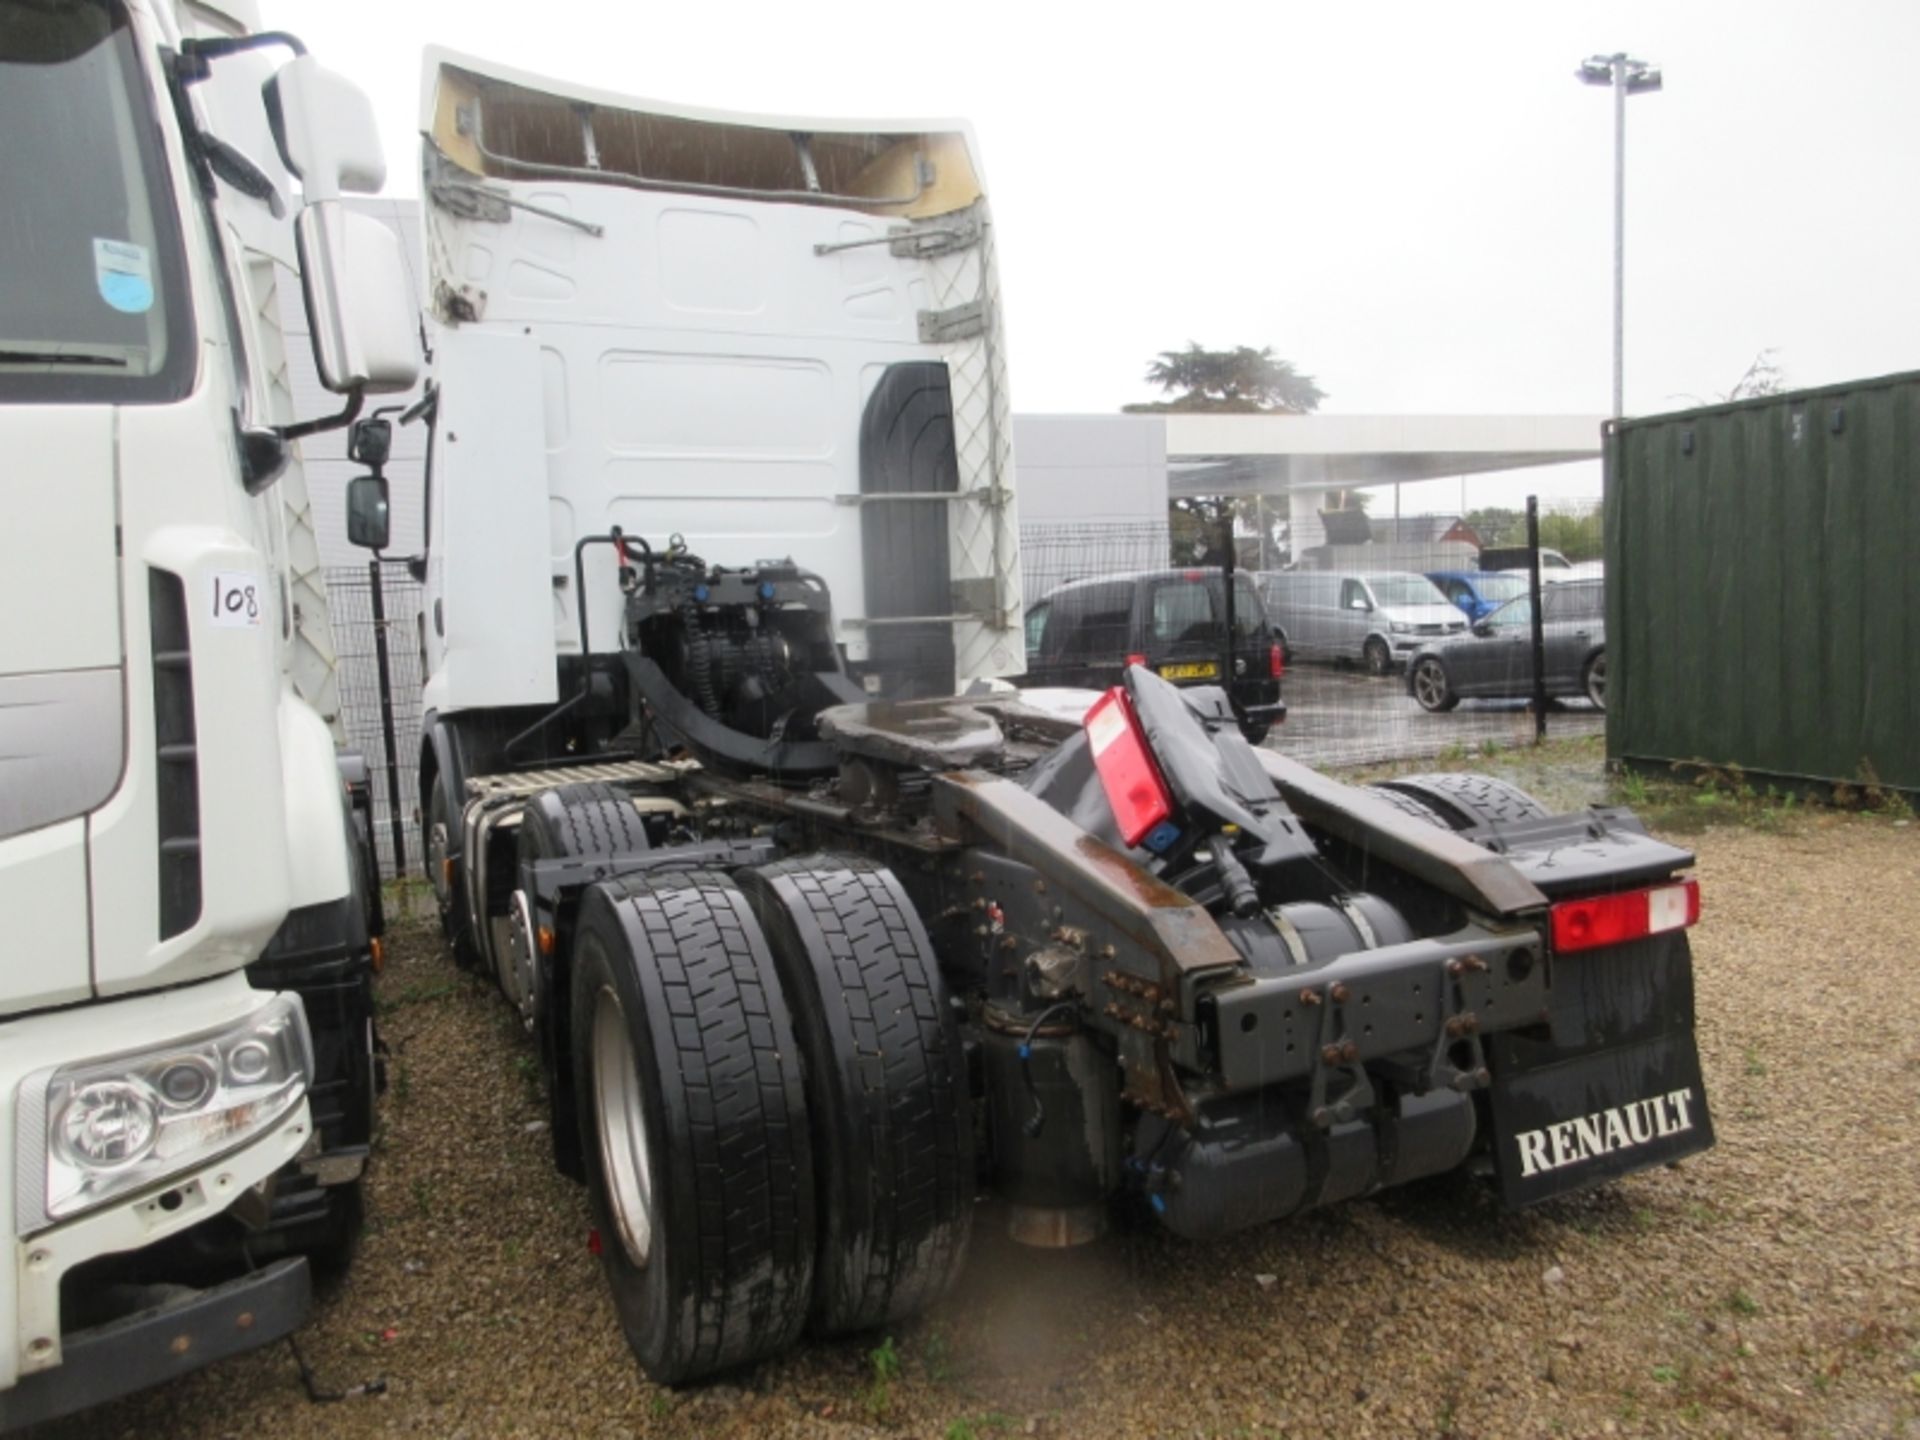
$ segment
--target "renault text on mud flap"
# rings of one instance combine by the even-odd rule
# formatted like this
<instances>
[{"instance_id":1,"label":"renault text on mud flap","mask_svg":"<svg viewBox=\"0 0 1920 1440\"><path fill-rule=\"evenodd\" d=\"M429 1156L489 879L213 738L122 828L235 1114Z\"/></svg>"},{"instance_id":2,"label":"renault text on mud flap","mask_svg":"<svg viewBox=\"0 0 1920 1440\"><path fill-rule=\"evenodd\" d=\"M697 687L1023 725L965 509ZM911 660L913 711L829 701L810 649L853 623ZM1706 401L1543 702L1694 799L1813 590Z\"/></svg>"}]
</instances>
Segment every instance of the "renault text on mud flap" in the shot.
<instances>
[{"instance_id":1,"label":"renault text on mud flap","mask_svg":"<svg viewBox=\"0 0 1920 1440\"><path fill-rule=\"evenodd\" d=\"M1692 1130L1694 1093L1690 1085L1649 1099L1639 1100L1515 1135L1525 1178Z\"/></svg>"}]
</instances>

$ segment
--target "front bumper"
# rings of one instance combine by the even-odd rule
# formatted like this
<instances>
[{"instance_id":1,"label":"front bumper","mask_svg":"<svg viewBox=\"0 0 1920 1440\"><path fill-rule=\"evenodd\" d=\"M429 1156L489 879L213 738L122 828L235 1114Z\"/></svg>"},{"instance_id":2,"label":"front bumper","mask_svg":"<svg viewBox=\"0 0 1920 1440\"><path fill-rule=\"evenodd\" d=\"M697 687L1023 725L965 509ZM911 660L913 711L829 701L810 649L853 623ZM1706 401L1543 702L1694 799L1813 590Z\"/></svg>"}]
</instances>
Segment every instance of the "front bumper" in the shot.
<instances>
[{"instance_id":1,"label":"front bumper","mask_svg":"<svg viewBox=\"0 0 1920 1440\"><path fill-rule=\"evenodd\" d=\"M242 1277L64 1337L64 1364L22 1378L12 1390L0 1391L0 1433L40 1424L123 1396L283 1338L304 1322L310 1308L311 1283L305 1258L285 1259Z\"/></svg>"},{"instance_id":2,"label":"front bumper","mask_svg":"<svg viewBox=\"0 0 1920 1440\"><path fill-rule=\"evenodd\" d=\"M1460 630L1439 634L1407 634L1395 633L1390 636L1391 647L1396 656L1408 660L1415 658L1417 652L1430 649L1440 643L1458 640L1466 633L1464 627Z\"/></svg>"},{"instance_id":3,"label":"front bumper","mask_svg":"<svg viewBox=\"0 0 1920 1440\"><path fill-rule=\"evenodd\" d=\"M94 1056L166 1045L169 1041L242 1021L270 999L236 974L198 985L14 1020L0 1027L0 1153L6 1179L0 1185L0 1386L0 1404L10 1404L13 1391L36 1376L64 1368L68 1341L86 1332L63 1333L61 1284L70 1270L101 1257L140 1251L226 1211L250 1192L257 1194L309 1144L313 1130L305 1099L239 1148L171 1175L165 1181L22 1237L20 1199L41 1177L18 1174L18 1127L43 1123L39 1115L22 1115L22 1080L48 1066L72 1063Z\"/></svg>"}]
</instances>

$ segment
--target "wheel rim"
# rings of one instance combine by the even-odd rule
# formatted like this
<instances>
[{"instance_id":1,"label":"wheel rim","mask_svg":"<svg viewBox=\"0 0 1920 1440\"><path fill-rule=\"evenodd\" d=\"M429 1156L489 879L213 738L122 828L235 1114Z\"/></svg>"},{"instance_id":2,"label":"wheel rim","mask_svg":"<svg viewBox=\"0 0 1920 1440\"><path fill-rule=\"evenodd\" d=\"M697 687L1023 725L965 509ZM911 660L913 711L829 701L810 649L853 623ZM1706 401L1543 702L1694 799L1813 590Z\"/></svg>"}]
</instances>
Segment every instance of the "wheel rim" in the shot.
<instances>
[{"instance_id":1,"label":"wheel rim","mask_svg":"<svg viewBox=\"0 0 1920 1440\"><path fill-rule=\"evenodd\" d=\"M608 1203L626 1255L637 1268L644 1268L650 1256L652 1187L643 1100L636 1058L621 1005L611 987L603 987L596 995L593 1028L594 1119Z\"/></svg>"},{"instance_id":2,"label":"wheel rim","mask_svg":"<svg viewBox=\"0 0 1920 1440\"><path fill-rule=\"evenodd\" d=\"M445 862L448 852L449 833L442 805L437 803L432 808L426 846L428 875L442 912L450 909L451 899L445 873ZM434 798L438 802L438 792Z\"/></svg>"},{"instance_id":3,"label":"wheel rim","mask_svg":"<svg viewBox=\"0 0 1920 1440\"><path fill-rule=\"evenodd\" d=\"M525 1023L531 1030L534 1021L533 1000L535 993L534 977L537 961L537 937L528 897L525 889L515 889L509 918L511 939L503 960L502 987L521 1013Z\"/></svg>"},{"instance_id":4,"label":"wheel rim","mask_svg":"<svg viewBox=\"0 0 1920 1440\"><path fill-rule=\"evenodd\" d=\"M1437 709L1446 699L1446 678L1436 661L1423 661L1416 672L1414 681L1416 698L1426 709Z\"/></svg>"},{"instance_id":5,"label":"wheel rim","mask_svg":"<svg viewBox=\"0 0 1920 1440\"><path fill-rule=\"evenodd\" d=\"M1604 708L1606 684L1606 662L1604 656L1598 656L1589 667L1587 688L1590 701L1598 707Z\"/></svg>"}]
</instances>

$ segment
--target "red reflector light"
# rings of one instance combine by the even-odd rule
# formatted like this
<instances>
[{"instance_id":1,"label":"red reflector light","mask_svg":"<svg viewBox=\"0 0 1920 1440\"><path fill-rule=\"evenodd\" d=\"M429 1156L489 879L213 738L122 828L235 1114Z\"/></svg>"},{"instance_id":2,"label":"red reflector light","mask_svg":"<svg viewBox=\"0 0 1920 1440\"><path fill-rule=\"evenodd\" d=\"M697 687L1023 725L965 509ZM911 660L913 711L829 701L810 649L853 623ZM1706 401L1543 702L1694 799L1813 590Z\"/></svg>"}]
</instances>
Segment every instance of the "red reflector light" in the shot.
<instances>
[{"instance_id":1,"label":"red reflector light","mask_svg":"<svg viewBox=\"0 0 1920 1440\"><path fill-rule=\"evenodd\" d=\"M1129 653L1126 657L1126 665L1133 666L1135 665L1142 666L1148 665L1147 656L1143 653Z\"/></svg>"},{"instance_id":2,"label":"red reflector light","mask_svg":"<svg viewBox=\"0 0 1920 1440\"><path fill-rule=\"evenodd\" d=\"M1198 570L1188 570L1183 573L1182 578L1189 582L1196 582L1205 579L1205 572Z\"/></svg>"},{"instance_id":3,"label":"red reflector light","mask_svg":"<svg viewBox=\"0 0 1920 1440\"><path fill-rule=\"evenodd\" d=\"M1269 660L1270 678L1279 679L1283 678L1285 669L1283 648L1280 644L1275 643L1270 647Z\"/></svg>"},{"instance_id":4,"label":"red reflector light","mask_svg":"<svg viewBox=\"0 0 1920 1440\"><path fill-rule=\"evenodd\" d=\"M1550 909L1554 951L1561 953L1611 946L1694 925L1699 919L1701 904L1698 880L1691 879L1638 891L1559 902Z\"/></svg>"},{"instance_id":5,"label":"red reflector light","mask_svg":"<svg viewBox=\"0 0 1920 1440\"><path fill-rule=\"evenodd\" d=\"M1084 722L1094 762L1125 844L1133 848L1172 813L1171 798L1124 689L1116 687L1108 691L1087 713Z\"/></svg>"}]
</instances>

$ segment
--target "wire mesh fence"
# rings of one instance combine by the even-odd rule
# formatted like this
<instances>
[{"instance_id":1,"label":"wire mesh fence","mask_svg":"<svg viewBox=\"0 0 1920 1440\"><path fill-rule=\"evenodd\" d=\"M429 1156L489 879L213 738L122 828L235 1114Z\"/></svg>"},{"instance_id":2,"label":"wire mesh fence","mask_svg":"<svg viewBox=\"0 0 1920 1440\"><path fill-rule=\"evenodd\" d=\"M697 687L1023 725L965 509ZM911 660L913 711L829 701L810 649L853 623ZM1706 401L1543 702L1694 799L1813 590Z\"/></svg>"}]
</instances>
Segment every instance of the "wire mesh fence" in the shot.
<instances>
[{"instance_id":1,"label":"wire mesh fence","mask_svg":"<svg viewBox=\"0 0 1920 1440\"><path fill-rule=\"evenodd\" d=\"M1088 522L1030 522L1020 526L1022 592L1027 606L1032 606L1058 587L1074 581L1162 568L1169 564L1169 526L1165 523L1143 522L1098 523Z\"/></svg>"},{"instance_id":2,"label":"wire mesh fence","mask_svg":"<svg viewBox=\"0 0 1920 1440\"><path fill-rule=\"evenodd\" d=\"M1309 763L1331 767L1444 756L1450 764L1472 751L1531 742L1543 733L1561 737L1603 734L1606 664L1600 505L1597 499L1556 502L1538 515L1540 636L1537 660L1526 510L1492 509L1374 524L1366 542L1303 548L1291 569L1255 573L1264 609L1290 660L1285 691L1290 714L1269 742Z\"/></svg>"},{"instance_id":3,"label":"wire mesh fence","mask_svg":"<svg viewBox=\"0 0 1920 1440\"><path fill-rule=\"evenodd\" d=\"M1246 570L1273 638L1285 651L1287 717L1266 743L1316 766L1340 767L1431 756L1453 762L1477 751L1532 742L1542 730L1556 737L1604 733L1605 644L1598 501L1557 505L1541 517L1541 636L1547 705L1536 715L1534 643L1524 512L1477 512L1469 518L1487 534L1412 543L1403 524L1380 541L1309 548L1287 571ZM380 863L388 877L420 864L421 846L413 779L421 732L421 587L398 561L328 569L342 718L349 743L372 768ZM1023 591L1030 618L1055 590L1070 583L1168 568L1174 562L1166 523L1027 523L1021 529ZM1130 645L1109 645L1116 679ZM1181 619L1144 610L1147 622Z\"/></svg>"},{"instance_id":4,"label":"wire mesh fence","mask_svg":"<svg viewBox=\"0 0 1920 1440\"><path fill-rule=\"evenodd\" d=\"M419 624L423 601L422 588L399 562L371 561L366 565L328 567L327 582L338 671L341 720L349 747L362 753L372 772L376 846L383 876L390 878L419 865L422 853L413 782L421 735L421 674Z\"/></svg>"}]
</instances>

